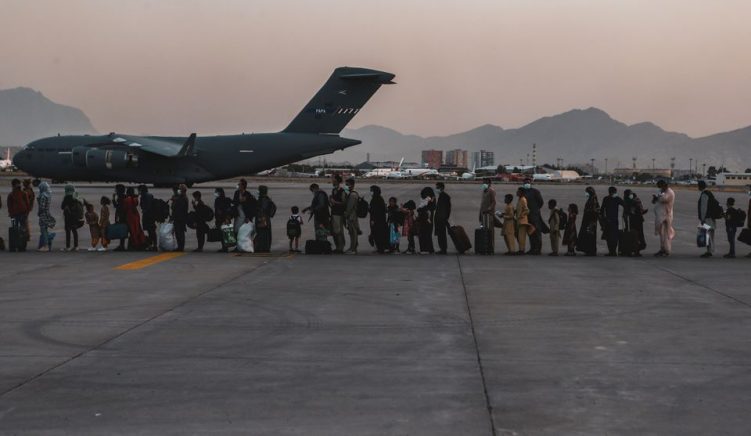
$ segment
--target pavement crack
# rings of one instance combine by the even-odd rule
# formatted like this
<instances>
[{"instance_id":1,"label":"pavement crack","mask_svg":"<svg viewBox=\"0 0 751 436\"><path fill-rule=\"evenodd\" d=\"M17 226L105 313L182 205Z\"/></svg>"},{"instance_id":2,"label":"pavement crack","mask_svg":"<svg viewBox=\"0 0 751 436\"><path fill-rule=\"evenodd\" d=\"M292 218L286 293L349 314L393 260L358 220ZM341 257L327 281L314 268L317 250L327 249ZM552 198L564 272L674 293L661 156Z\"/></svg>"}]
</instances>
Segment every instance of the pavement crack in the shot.
<instances>
[{"instance_id":1,"label":"pavement crack","mask_svg":"<svg viewBox=\"0 0 751 436\"><path fill-rule=\"evenodd\" d=\"M467 289L464 277L461 261L461 255L456 255L459 273L466 304L476 355L477 362L481 378L488 416L492 435L495 436L497 435L496 427L494 422L493 409L489 396L483 363L479 348L479 344L476 332L470 303Z\"/></svg>"},{"instance_id":2,"label":"pavement crack","mask_svg":"<svg viewBox=\"0 0 751 436\"><path fill-rule=\"evenodd\" d=\"M698 287L703 288L723 297L729 299L746 307L751 309L751 303L745 301L704 284L697 281L684 276L669 269L658 265L649 264L657 269L668 273L672 275Z\"/></svg>"},{"instance_id":3,"label":"pavement crack","mask_svg":"<svg viewBox=\"0 0 751 436\"><path fill-rule=\"evenodd\" d=\"M4 391L0 393L0 398L15 391L36 380L57 369L68 364L81 357L104 346L113 341L175 310L201 298L206 295L219 289L247 275L252 274L260 268L271 263L267 261L260 264L248 271L244 271L216 285L196 294L153 316L140 322L105 340L66 359L61 362L46 369L24 380Z\"/></svg>"}]
</instances>

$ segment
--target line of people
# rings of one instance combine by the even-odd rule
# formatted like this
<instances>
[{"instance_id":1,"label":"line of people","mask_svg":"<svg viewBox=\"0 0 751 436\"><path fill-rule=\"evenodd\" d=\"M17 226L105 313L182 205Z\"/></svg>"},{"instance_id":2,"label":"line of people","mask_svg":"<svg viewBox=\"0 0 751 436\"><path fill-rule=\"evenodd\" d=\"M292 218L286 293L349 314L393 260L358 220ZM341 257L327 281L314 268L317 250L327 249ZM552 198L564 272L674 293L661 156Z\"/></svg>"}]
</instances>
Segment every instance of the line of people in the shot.
<instances>
[{"instance_id":1,"label":"line of people","mask_svg":"<svg viewBox=\"0 0 751 436\"><path fill-rule=\"evenodd\" d=\"M66 251L78 251L79 229L88 224L91 238L90 251L108 251L110 241L120 241L114 250L185 251L185 232L194 228L198 243L197 252L203 251L206 242L220 242L221 252L238 251L270 252L272 240L272 220L277 210L266 186L260 185L255 195L249 191L247 181L241 178L231 199L222 188L215 188L213 207L205 204L199 191L193 192L189 201L186 185L176 187L169 201L155 198L144 184L134 188L118 184L112 197L101 196L98 212L95 206L79 196L73 184L65 185L62 203ZM621 199L616 187L609 187L607 196L600 202L593 187L585 187L585 201L579 226L579 207L573 202L564 211L553 198L547 202L548 217L543 219L544 199L528 178L516 191L516 195L505 194L502 208L497 211L496 196L491 179L483 179L478 218L480 228L487 236L488 244L475 242L477 252L488 255L494 252L494 229L499 227L506 246L505 255L542 255L543 234L549 236L551 256L558 256L562 243L566 256L574 256L579 252L587 256L596 256L599 238L606 241L608 256L640 256L646 245L644 226L647 209L636 193L627 189ZM359 249L360 219L368 219L368 240L377 253L400 253L401 238L407 239L406 253L447 254L449 235L460 253L466 249L459 239L464 230L450 224L452 203L443 181L421 189L418 203L410 200L400 204L394 196L385 201L379 185L369 186L370 201L358 193L354 177L343 181L340 175L334 175L330 196L315 183L311 185L312 203L303 209L293 206L286 226L290 252L298 252L304 219L301 214L309 214L313 222L315 239L306 251L357 254ZM11 219L11 251L19 251L30 238L29 217L36 201L40 233L38 251L51 251L56 221L50 210L52 192L47 182L14 179L7 200L8 213ZM699 184L697 245L707 248L702 257L712 257L716 246L715 235L718 220L724 219L730 250L724 257L735 257L735 241L738 229L751 226L751 217L736 207L734 198L729 198L723 210L703 180ZM670 256L672 249L675 193L664 180L657 183L659 191L652 199L655 221L655 234L660 237L660 248L655 256ZM439 249L433 248L435 236ZM110 208L114 211L112 223Z\"/></svg>"}]
</instances>

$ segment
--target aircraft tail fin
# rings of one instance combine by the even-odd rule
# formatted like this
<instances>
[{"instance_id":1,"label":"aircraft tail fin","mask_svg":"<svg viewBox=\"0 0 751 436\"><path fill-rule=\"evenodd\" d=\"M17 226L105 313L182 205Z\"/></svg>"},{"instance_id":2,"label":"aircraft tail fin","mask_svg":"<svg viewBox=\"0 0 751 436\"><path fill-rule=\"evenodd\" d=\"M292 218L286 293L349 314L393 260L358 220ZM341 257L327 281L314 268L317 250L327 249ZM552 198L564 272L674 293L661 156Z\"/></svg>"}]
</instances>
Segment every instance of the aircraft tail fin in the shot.
<instances>
[{"instance_id":1,"label":"aircraft tail fin","mask_svg":"<svg viewBox=\"0 0 751 436\"><path fill-rule=\"evenodd\" d=\"M339 134L343 129L380 87L385 84L393 84L394 74L363 68L341 67L336 69L328 80L303 109L282 132L291 133L310 133Z\"/></svg>"}]
</instances>

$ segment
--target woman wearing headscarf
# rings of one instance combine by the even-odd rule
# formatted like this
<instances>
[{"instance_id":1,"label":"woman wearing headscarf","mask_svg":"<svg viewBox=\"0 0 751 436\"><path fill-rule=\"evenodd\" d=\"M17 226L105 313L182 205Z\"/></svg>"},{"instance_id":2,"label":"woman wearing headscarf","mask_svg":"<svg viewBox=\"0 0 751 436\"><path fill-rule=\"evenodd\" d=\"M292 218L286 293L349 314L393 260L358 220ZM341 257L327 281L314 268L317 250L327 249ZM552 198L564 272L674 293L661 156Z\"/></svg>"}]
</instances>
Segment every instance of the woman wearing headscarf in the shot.
<instances>
[{"instance_id":1,"label":"woman wearing headscarf","mask_svg":"<svg viewBox=\"0 0 751 436\"><path fill-rule=\"evenodd\" d=\"M38 247L38 251L47 252L51 250L51 246L55 235L56 234L48 231L55 227L56 221L50 213L51 193L49 185L45 182L41 182L38 187L39 189L39 195L37 196L40 233L40 237Z\"/></svg>"},{"instance_id":2,"label":"woman wearing headscarf","mask_svg":"<svg viewBox=\"0 0 751 436\"><path fill-rule=\"evenodd\" d=\"M416 222L418 234L418 238L420 247L420 253L434 254L433 238L433 217L435 209L435 195L433 189L429 187L424 187L421 192L421 200L417 208L417 218Z\"/></svg>"},{"instance_id":3,"label":"woman wearing headscarf","mask_svg":"<svg viewBox=\"0 0 751 436\"><path fill-rule=\"evenodd\" d=\"M370 228L371 232L370 235L378 253L381 254L385 253L389 246L389 242L388 229L386 221L386 215L387 211L385 202L382 197L380 187L374 185L370 187L371 197L369 205Z\"/></svg>"},{"instance_id":4,"label":"woman wearing headscarf","mask_svg":"<svg viewBox=\"0 0 751 436\"><path fill-rule=\"evenodd\" d=\"M641 256L640 252L646 248L646 244L643 227L644 219L644 215L648 212L643 206L642 202L632 190L628 189L624 191L624 209L623 213L624 223L627 231L635 232L637 239L637 243L632 254L637 257Z\"/></svg>"},{"instance_id":5,"label":"woman wearing headscarf","mask_svg":"<svg viewBox=\"0 0 751 436\"><path fill-rule=\"evenodd\" d=\"M141 218L138 210L139 202L138 196L133 187L128 187L126 191L126 196L123 201L123 205L125 212L126 220L129 231L129 242L128 249L135 250L145 248L146 244L146 237L142 229Z\"/></svg>"},{"instance_id":6,"label":"woman wearing headscarf","mask_svg":"<svg viewBox=\"0 0 751 436\"><path fill-rule=\"evenodd\" d=\"M127 224L127 214L125 206L126 194L126 190L125 186L121 184L117 184L115 187L115 193L113 196L112 203L115 213L115 224ZM120 238L118 247L116 247L114 251L125 251L125 238Z\"/></svg>"},{"instance_id":7,"label":"woman wearing headscarf","mask_svg":"<svg viewBox=\"0 0 751 436\"><path fill-rule=\"evenodd\" d=\"M78 198L78 194L73 185L67 184L64 189L65 194L61 206L64 217L64 224L66 239L66 247L61 251L78 251L78 234L77 229L83 226L84 222L83 206ZM73 238L73 247L70 246L71 240L71 234Z\"/></svg>"},{"instance_id":8,"label":"woman wearing headscarf","mask_svg":"<svg viewBox=\"0 0 751 436\"><path fill-rule=\"evenodd\" d=\"M577 250L583 252L588 256L596 256L597 250L597 229L600 207L594 188L590 186L585 189L586 201L582 217L582 221L577 240Z\"/></svg>"},{"instance_id":9,"label":"woman wearing headscarf","mask_svg":"<svg viewBox=\"0 0 751 436\"><path fill-rule=\"evenodd\" d=\"M275 215L276 207L271 199L268 195L268 186L260 185L258 189L258 199L257 203L258 207L255 217L256 231L256 236L254 240L254 244L255 252L267 253L271 251L272 235L271 218Z\"/></svg>"}]
</instances>

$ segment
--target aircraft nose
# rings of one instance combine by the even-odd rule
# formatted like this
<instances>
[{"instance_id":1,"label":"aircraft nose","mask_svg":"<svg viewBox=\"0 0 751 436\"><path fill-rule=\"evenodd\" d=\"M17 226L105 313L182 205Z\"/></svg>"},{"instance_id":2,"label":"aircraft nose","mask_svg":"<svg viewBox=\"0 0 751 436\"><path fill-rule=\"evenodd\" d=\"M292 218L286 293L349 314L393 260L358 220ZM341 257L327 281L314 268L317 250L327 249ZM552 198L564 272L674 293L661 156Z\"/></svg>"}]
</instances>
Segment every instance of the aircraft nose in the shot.
<instances>
[{"instance_id":1,"label":"aircraft nose","mask_svg":"<svg viewBox=\"0 0 751 436\"><path fill-rule=\"evenodd\" d=\"M19 169L23 171L28 172L28 151L24 149L20 151L15 154L12 160L14 166Z\"/></svg>"}]
</instances>

